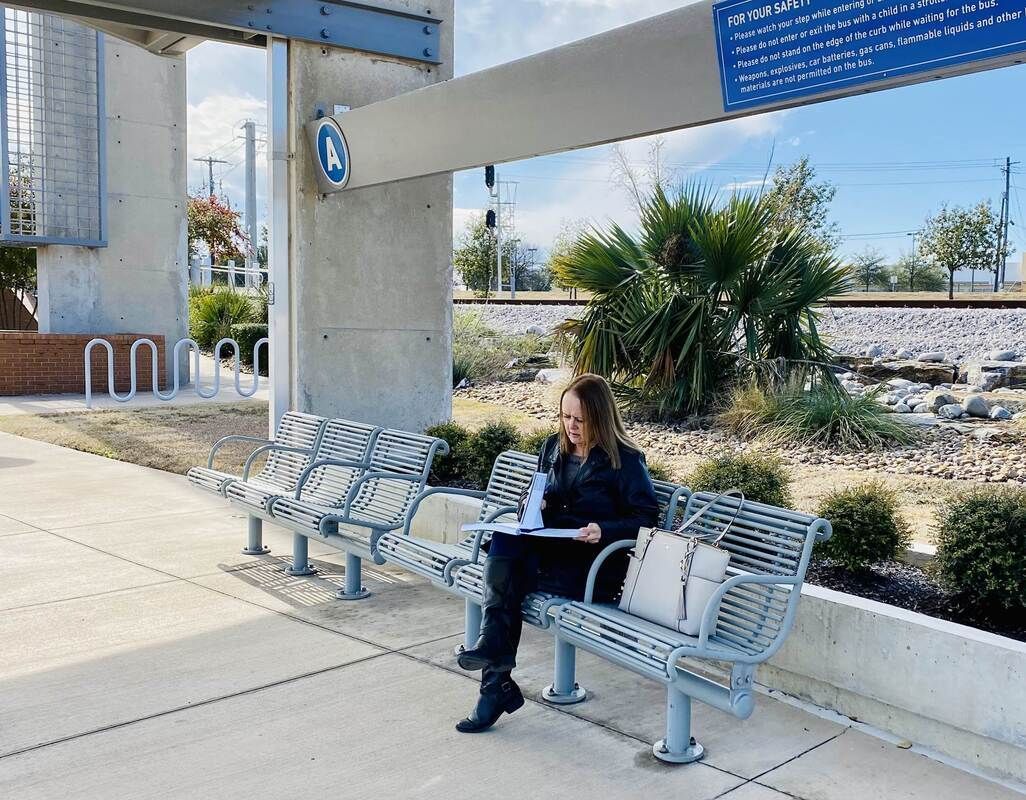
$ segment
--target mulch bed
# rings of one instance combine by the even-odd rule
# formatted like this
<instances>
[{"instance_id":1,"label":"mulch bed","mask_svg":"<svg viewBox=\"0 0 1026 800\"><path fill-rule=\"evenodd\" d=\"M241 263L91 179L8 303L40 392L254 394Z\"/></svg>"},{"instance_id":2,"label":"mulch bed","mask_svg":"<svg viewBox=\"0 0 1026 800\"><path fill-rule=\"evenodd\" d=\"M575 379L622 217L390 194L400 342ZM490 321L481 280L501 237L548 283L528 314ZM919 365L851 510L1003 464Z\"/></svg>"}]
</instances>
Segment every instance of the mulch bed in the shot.
<instances>
[{"instance_id":1,"label":"mulch bed","mask_svg":"<svg viewBox=\"0 0 1026 800\"><path fill-rule=\"evenodd\" d=\"M989 617L969 609L947 590L926 570L901 562L882 562L861 573L850 573L826 559L816 559L810 564L806 581L812 584L968 626L1026 642L1026 619L1009 614L1001 619Z\"/></svg>"}]
</instances>

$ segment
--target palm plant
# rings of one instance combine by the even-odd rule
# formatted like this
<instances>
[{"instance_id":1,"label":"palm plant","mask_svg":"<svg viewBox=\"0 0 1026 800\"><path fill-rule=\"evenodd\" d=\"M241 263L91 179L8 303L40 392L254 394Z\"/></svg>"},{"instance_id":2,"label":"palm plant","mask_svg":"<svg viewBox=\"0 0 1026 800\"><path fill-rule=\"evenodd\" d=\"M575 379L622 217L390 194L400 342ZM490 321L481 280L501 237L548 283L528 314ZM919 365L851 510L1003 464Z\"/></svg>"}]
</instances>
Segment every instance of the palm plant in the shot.
<instances>
[{"instance_id":1,"label":"palm plant","mask_svg":"<svg viewBox=\"0 0 1026 800\"><path fill-rule=\"evenodd\" d=\"M817 306L832 295L848 289L849 271L811 235L800 228L781 231L773 225L773 213L763 196L736 193L722 204L704 187L690 185L671 195L659 188L643 203L637 237L617 225L583 234L559 263L560 279L594 294L581 320L571 320L559 327L560 342L578 372L594 372L607 376L627 406L664 417L703 411L738 378L765 375L760 366L772 363L785 365L783 379L793 380L796 371L825 370L833 352L819 335Z\"/></svg>"}]
</instances>

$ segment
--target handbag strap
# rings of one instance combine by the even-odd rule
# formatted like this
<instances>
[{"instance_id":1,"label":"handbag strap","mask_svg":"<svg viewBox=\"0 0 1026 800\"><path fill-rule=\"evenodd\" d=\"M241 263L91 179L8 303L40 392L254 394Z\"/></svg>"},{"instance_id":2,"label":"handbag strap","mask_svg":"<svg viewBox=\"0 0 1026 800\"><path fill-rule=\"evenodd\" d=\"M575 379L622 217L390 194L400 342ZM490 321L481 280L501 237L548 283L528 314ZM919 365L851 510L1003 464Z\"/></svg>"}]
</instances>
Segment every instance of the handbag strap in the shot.
<instances>
[{"instance_id":1,"label":"handbag strap","mask_svg":"<svg viewBox=\"0 0 1026 800\"><path fill-rule=\"evenodd\" d=\"M745 501L744 495L740 490L731 489L717 495L705 503L679 526L674 533L681 534L686 533L688 528L703 517L709 509L725 497L734 497L738 499L737 506L728 522L718 536L711 534L692 534L692 538L699 539L710 544L718 544L730 530L738 517Z\"/></svg>"}]
</instances>

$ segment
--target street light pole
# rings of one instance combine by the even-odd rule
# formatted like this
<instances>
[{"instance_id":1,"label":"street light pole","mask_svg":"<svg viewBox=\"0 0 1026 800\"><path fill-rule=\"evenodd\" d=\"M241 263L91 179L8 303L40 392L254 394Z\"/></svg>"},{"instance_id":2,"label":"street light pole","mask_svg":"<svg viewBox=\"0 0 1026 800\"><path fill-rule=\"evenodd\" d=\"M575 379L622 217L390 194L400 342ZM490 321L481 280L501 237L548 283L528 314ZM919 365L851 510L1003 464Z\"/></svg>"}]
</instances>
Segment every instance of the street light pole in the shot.
<instances>
[{"instance_id":1,"label":"street light pole","mask_svg":"<svg viewBox=\"0 0 1026 800\"><path fill-rule=\"evenodd\" d=\"M909 290L910 292L914 291L914 282L917 263L917 258L916 241L920 231L914 231L907 234L908 236L912 237L912 255L911 270L909 276Z\"/></svg>"}]
</instances>

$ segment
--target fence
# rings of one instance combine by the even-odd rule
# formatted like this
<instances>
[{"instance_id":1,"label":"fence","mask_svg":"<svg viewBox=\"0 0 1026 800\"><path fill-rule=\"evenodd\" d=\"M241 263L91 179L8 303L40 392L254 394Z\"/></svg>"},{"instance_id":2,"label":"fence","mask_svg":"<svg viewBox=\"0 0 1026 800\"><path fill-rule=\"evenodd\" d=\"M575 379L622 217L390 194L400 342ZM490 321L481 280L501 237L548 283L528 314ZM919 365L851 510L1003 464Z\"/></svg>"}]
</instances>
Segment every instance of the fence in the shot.
<instances>
[{"instance_id":1,"label":"fence","mask_svg":"<svg viewBox=\"0 0 1026 800\"><path fill-rule=\"evenodd\" d=\"M237 266L235 261L230 261L225 265L213 265L209 263L204 264L194 261L190 266L190 284L196 286L211 286L217 283L223 283L219 280L215 281L215 276L223 276L225 284L231 289L258 289L268 284L268 269L257 266L255 261L243 266Z\"/></svg>"}]
</instances>

